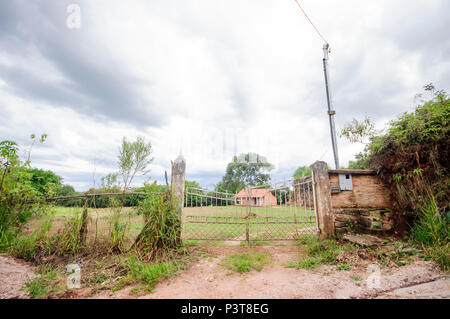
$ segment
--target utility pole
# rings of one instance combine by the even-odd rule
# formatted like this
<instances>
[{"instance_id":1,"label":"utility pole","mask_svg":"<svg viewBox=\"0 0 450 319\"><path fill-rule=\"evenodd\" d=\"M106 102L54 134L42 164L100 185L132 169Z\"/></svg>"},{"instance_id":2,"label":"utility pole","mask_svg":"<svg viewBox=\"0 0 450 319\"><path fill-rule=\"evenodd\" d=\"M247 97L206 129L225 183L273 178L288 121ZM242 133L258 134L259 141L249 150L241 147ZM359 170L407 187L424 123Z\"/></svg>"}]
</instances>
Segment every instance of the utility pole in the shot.
<instances>
[{"instance_id":1,"label":"utility pole","mask_svg":"<svg viewBox=\"0 0 450 319\"><path fill-rule=\"evenodd\" d=\"M337 141L335 128L334 115L337 113L333 109L332 99L331 95L329 73L328 68L328 64L329 44L327 43L323 45L324 57L323 61L325 81L326 91L327 97L328 111L330 126L332 144L334 156L335 166L336 169L339 169L339 162L337 145Z\"/></svg>"}]
</instances>

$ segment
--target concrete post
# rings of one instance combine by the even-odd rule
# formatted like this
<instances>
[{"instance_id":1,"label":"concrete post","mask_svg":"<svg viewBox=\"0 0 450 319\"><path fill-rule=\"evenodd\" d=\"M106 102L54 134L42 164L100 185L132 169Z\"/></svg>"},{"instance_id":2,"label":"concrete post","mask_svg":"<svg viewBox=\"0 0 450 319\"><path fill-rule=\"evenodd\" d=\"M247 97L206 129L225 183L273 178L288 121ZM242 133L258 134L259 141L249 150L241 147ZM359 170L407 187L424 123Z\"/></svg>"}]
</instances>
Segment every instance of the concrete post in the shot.
<instances>
[{"instance_id":1,"label":"concrete post","mask_svg":"<svg viewBox=\"0 0 450 319\"><path fill-rule=\"evenodd\" d=\"M180 214L184 204L185 177L186 163L183 156L179 155L176 160L172 163L171 184L172 190L175 197L179 202Z\"/></svg>"},{"instance_id":2,"label":"concrete post","mask_svg":"<svg viewBox=\"0 0 450 319\"><path fill-rule=\"evenodd\" d=\"M331 192L330 183L327 164L324 162L318 161L314 163L312 168L313 172L313 182L315 189L316 209L319 229L320 233L319 235L320 239L324 239L328 238L334 234L334 226L332 210L331 199Z\"/></svg>"}]
</instances>

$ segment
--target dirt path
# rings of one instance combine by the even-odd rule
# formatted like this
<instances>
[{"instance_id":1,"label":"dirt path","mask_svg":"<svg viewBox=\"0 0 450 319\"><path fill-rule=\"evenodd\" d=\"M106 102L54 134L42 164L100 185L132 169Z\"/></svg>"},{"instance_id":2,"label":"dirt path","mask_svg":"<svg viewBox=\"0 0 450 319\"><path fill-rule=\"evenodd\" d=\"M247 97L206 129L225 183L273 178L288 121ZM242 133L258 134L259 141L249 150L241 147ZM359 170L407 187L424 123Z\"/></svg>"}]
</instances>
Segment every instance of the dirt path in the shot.
<instances>
[{"instance_id":1,"label":"dirt path","mask_svg":"<svg viewBox=\"0 0 450 319\"><path fill-rule=\"evenodd\" d=\"M0 254L0 299L21 299L28 298L27 293L21 290L26 281L30 278L35 277L34 268L25 262L14 258L8 255Z\"/></svg>"},{"instance_id":2,"label":"dirt path","mask_svg":"<svg viewBox=\"0 0 450 319\"><path fill-rule=\"evenodd\" d=\"M221 265L220 261L230 253L247 251L246 247L214 247L202 248L204 257L199 257L188 270L183 271L177 276L167 279L157 285L153 293L137 295L131 291L137 286L130 286L114 293L110 291L102 291L92 297L89 293L89 288L72 291L74 298L139 298L149 299L230 298L234 299L245 298L255 299L264 298L272 299L283 298L292 299L315 298L431 298L450 299L450 278L445 276L434 263L417 260L408 266L390 268L380 267L379 285L375 288L370 287L372 273L369 261L361 260L349 270L339 272L335 266L322 266L314 270L286 268L286 264L291 261L297 261L304 252L302 247L280 246L278 247L259 247L252 250L268 253L274 258L272 264L263 268L260 272L254 271L244 274L232 273ZM28 298L27 294L21 289L27 280L35 275L33 266L7 255L0 255L0 299L9 298Z\"/></svg>"},{"instance_id":3,"label":"dirt path","mask_svg":"<svg viewBox=\"0 0 450 319\"><path fill-rule=\"evenodd\" d=\"M243 247L223 248L210 248L204 249L217 257L201 258L187 270L181 272L178 276L165 280L156 286L154 293L143 295L136 295L131 291L135 286L128 287L113 294L104 292L93 298L173 298L177 299L196 298L248 298L252 299L267 298L273 299L282 298L294 299L311 298L413 298L417 297L432 298L450 298L450 279L445 277L432 262L416 261L410 265L397 268L381 268L379 284L376 288L370 288L370 280L373 273L366 270L370 263L364 262L348 271L338 271L335 266L322 266L314 270L309 270L286 268L285 263L297 260L302 251L300 247L259 247L254 249L269 253L273 256L274 262L259 272L255 271L245 274L231 273L219 263L229 253L247 250ZM416 283L427 283L418 285Z\"/></svg>"}]
</instances>

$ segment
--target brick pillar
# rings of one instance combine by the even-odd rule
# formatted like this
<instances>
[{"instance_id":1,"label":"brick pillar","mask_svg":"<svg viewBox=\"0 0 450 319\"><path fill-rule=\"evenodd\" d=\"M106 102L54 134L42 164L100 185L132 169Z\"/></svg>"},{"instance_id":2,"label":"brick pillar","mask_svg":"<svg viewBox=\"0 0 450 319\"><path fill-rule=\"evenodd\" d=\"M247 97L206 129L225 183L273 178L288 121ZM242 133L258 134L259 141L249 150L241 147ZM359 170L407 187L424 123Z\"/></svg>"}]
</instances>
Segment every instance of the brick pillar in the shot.
<instances>
[{"instance_id":1,"label":"brick pillar","mask_svg":"<svg viewBox=\"0 0 450 319\"><path fill-rule=\"evenodd\" d=\"M334 226L331 202L331 193L329 176L328 171L328 165L324 162L318 161L314 163L312 168L313 172L313 182L315 189L316 210L317 214L317 219L320 234L319 235L320 239L324 239L328 238L334 234Z\"/></svg>"},{"instance_id":2,"label":"brick pillar","mask_svg":"<svg viewBox=\"0 0 450 319\"><path fill-rule=\"evenodd\" d=\"M184 158L180 154L172 164L171 185L173 193L175 197L179 202L180 214L184 204L184 195L185 181L185 177L186 163Z\"/></svg>"}]
</instances>

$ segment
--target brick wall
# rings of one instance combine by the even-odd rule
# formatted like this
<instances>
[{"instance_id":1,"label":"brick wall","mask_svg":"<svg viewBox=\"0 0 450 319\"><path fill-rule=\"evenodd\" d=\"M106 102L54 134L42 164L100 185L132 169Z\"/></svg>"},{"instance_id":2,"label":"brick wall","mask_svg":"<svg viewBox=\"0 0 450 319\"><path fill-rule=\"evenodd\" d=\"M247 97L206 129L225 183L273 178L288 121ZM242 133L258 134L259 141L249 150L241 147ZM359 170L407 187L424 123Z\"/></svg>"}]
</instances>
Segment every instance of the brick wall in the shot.
<instances>
[{"instance_id":1,"label":"brick wall","mask_svg":"<svg viewBox=\"0 0 450 319\"><path fill-rule=\"evenodd\" d=\"M393 217L390 209L392 205L388 189L375 174L373 171L359 170L329 170L329 176L331 192L331 203L333 215L335 232L344 232L351 230L362 232L390 232L393 228ZM351 174L353 190L340 190L339 181L339 173Z\"/></svg>"}]
</instances>

